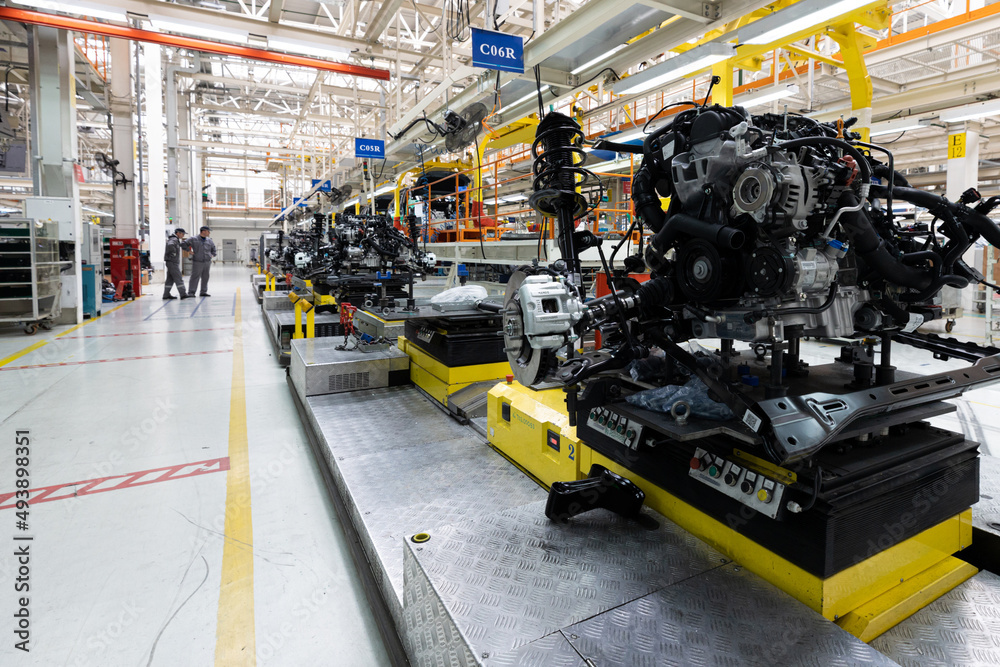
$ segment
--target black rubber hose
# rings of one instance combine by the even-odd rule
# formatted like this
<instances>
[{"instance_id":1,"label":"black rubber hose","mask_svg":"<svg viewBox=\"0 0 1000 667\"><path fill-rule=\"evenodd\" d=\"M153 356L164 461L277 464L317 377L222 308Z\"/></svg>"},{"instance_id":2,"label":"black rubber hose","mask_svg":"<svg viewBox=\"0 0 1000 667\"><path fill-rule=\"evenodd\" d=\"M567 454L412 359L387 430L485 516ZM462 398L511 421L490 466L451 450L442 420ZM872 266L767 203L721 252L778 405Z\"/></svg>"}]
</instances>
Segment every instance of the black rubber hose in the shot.
<instances>
[{"instance_id":1,"label":"black rubber hose","mask_svg":"<svg viewBox=\"0 0 1000 667\"><path fill-rule=\"evenodd\" d=\"M950 202L943 197L914 188L897 186L894 190L894 194L898 198L927 209L934 215L944 218L950 217L961 225L967 227L987 240L991 245L1000 246L1000 227L987 216L962 204Z\"/></svg>"},{"instance_id":2,"label":"black rubber hose","mask_svg":"<svg viewBox=\"0 0 1000 667\"><path fill-rule=\"evenodd\" d=\"M890 178L894 187L911 187L905 176L898 171L892 171L886 164L879 164L874 167L873 172L874 176L890 181Z\"/></svg>"},{"instance_id":3,"label":"black rubber hose","mask_svg":"<svg viewBox=\"0 0 1000 667\"><path fill-rule=\"evenodd\" d=\"M930 286L933 276L926 271L919 270L905 264L893 257L886 248L884 240L877 234L864 210L845 212L839 220L850 235L856 251L864 259L865 263L879 273L883 278L892 283L915 289L923 290ZM857 205L859 198L849 189L843 193L838 201L838 206L850 208Z\"/></svg>"},{"instance_id":4,"label":"black rubber hose","mask_svg":"<svg viewBox=\"0 0 1000 667\"><path fill-rule=\"evenodd\" d=\"M901 296L901 300L905 302L915 303L924 301L931 298L935 295L946 285L960 289L966 287L970 282L967 278L954 274L947 274L939 277L932 281L930 285L925 289L918 293L909 293Z\"/></svg>"},{"instance_id":5,"label":"black rubber hose","mask_svg":"<svg viewBox=\"0 0 1000 667\"><path fill-rule=\"evenodd\" d=\"M721 249L737 250L742 247L745 241L745 234L741 231L732 227L705 222L687 214L680 213L672 216L665 222L662 228L653 238L651 242L656 248L662 252L671 247L681 233L709 241Z\"/></svg>"},{"instance_id":6,"label":"black rubber hose","mask_svg":"<svg viewBox=\"0 0 1000 667\"><path fill-rule=\"evenodd\" d=\"M633 192L632 196L637 214L641 216L644 222L655 233L659 232L663 226L666 216L661 207L660 200L655 190L654 179L644 160L633 179Z\"/></svg>"},{"instance_id":7,"label":"black rubber hose","mask_svg":"<svg viewBox=\"0 0 1000 667\"><path fill-rule=\"evenodd\" d=\"M926 261L932 262L933 266L939 268L942 263L941 257L937 252L928 250L907 253L902 256L901 260L904 264L913 265Z\"/></svg>"}]
</instances>

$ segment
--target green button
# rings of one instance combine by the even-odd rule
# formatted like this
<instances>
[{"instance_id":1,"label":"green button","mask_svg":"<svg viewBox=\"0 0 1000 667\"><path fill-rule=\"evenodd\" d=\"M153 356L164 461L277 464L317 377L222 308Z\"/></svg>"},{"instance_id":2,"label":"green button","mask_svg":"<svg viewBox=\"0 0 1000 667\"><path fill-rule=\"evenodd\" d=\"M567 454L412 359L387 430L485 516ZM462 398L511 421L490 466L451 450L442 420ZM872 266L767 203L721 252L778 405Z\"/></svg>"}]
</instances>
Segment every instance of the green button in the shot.
<instances>
[{"instance_id":1,"label":"green button","mask_svg":"<svg viewBox=\"0 0 1000 667\"><path fill-rule=\"evenodd\" d=\"M599 421L599 424L603 425L605 424L607 420L606 417L602 416L598 421Z\"/></svg>"},{"instance_id":2,"label":"green button","mask_svg":"<svg viewBox=\"0 0 1000 667\"><path fill-rule=\"evenodd\" d=\"M711 465L708 470L709 474L713 477L717 477L719 473L718 469L715 465Z\"/></svg>"},{"instance_id":3,"label":"green button","mask_svg":"<svg viewBox=\"0 0 1000 667\"><path fill-rule=\"evenodd\" d=\"M634 430L629 429L627 433L627 438L631 438L634 437L635 433Z\"/></svg>"}]
</instances>

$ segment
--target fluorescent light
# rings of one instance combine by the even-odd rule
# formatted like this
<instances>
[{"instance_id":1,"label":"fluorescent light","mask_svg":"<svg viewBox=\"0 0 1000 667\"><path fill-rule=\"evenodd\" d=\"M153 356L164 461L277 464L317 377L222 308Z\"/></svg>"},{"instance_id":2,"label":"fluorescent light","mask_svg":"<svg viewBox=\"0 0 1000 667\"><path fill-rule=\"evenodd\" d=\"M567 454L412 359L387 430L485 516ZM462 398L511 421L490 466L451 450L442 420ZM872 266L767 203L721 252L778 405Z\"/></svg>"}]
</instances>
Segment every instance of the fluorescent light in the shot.
<instances>
[{"instance_id":1,"label":"fluorescent light","mask_svg":"<svg viewBox=\"0 0 1000 667\"><path fill-rule=\"evenodd\" d=\"M210 27L203 24L185 21L169 20L151 16L149 20L152 26L159 32L173 32L201 39L246 43L248 39L248 32L226 28Z\"/></svg>"},{"instance_id":2,"label":"fluorescent light","mask_svg":"<svg viewBox=\"0 0 1000 667\"><path fill-rule=\"evenodd\" d=\"M125 11L102 7L74 1L73 3L63 2L57 2L53 0L16 0L18 5L52 11L113 21L127 22Z\"/></svg>"},{"instance_id":3,"label":"fluorescent light","mask_svg":"<svg viewBox=\"0 0 1000 667\"><path fill-rule=\"evenodd\" d=\"M798 94L800 88L796 85L792 84L785 86L779 86L767 89L734 101L735 104L747 108L764 104L780 99Z\"/></svg>"},{"instance_id":4,"label":"fluorescent light","mask_svg":"<svg viewBox=\"0 0 1000 667\"><path fill-rule=\"evenodd\" d=\"M595 164L587 167L588 171L596 172L602 169L613 170L628 167L630 163L630 157L620 158Z\"/></svg>"},{"instance_id":5,"label":"fluorescent light","mask_svg":"<svg viewBox=\"0 0 1000 667\"><path fill-rule=\"evenodd\" d=\"M82 206L82 210L92 213L100 217L114 217L114 214L109 212L103 211L90 207L86 206Z\"/></svg>"},{"instance_id":6,"label":"fluorescent light","mask_svg":"<svg viewBox=\"0 0 1000 667\"><path fill-rule=\"evenodd\" d=\"M958 122L976 119L995 114L1000 113L1000 99L996 99L947 110L940 113L940 120L946 122Z\"/></svg>"},{"instance_id":7,"label":"fluorescent light","mask_svg":"<svg viewBox=\"0 0 1000 667\"><path fill-rule=\"evenodd\" d=\"M389 183L376 190L375 190L374 194L377 195L384 194L395 190L395 184Z\"/></svg>"},{"instance_id":8,"label":"fluorescent light","mask_svg":"<svg viewBox=\"0 0 1000 667\"><path fill-rule=\"evenodd\" d=\"M268 46L270 47L304 55L313 56L325 59L341 60L350 53L349 50L340 47L314 42L305 41L298 39L287 39L275 36L268 36Z\"/></svg>"},{"instance_id":9,"label":"fluorescent light","mask_svg":"<svg viewBox=\"0 0 1000 667\"><path fill-rule=\"evenodd\" d=\"M711 42L694 48L632 76L616 81L612 86L617 94L622 95L640 93L677 80L704 69L729 58L735 53L734 46L727 44Z\"/></svg>"},{"instance_id":10,"label":"fluorescent light","mask_svg":"<svg viewBox=\"0 0 1000 667\"><path fill-rule=\"evenodd\" d=\"M870 127L870 137L882 135L899 133L924 127L916 117L905 117L903 118L895 119L874 124Z\"/></svg>"},{"instance_id":11,"label":"fluorescent light","mask_svg":"<svg viewBox=\"0 0 1000 667\"><path fill-rule=\"evenodd\" d=\"M592 66L600 63L606 60L616 53L627 47L629 45L624 43L615 47L609 51L585 63L574 69L571 73L575 75L580 73L586 70Z\"/></svg>"},{"instance_id":12,"label":"fluorescent light","mask_svg":"<svg viewBox=\"0 0 1000 667\"><path fill-rule=\"evenodd\" d=\"M521 194L514 194L508 196L503 199L506 201L524 201L528 199L528 196Z\"/></svg>"},{"instance_id":13,"label":"fluorescent light","mask_svg":"<svg viewBox=\"0 0 1000 667\"><path fill-rule=\"evenodd\" d=\"M510 104L511 107L516 106L521 103L529 100L538 95L538 91L536 90ZM543 85L540 90L543 93L549 90L550 86L548 85Z\"/></svg>"},{"instance_id":14,"label":"fluorescent light","mask_svg":"<svg viewBox=\"0 0 1000 667\"><path fill-rule=\"evenodd\" d=\"M851 11L874 3L870 0L842 0L830 4L828 0L802 0L800 2L752 23L739 31L738 36L741 44L765 45L815 26L824 24Z\"/></svg>"}]
</instances>

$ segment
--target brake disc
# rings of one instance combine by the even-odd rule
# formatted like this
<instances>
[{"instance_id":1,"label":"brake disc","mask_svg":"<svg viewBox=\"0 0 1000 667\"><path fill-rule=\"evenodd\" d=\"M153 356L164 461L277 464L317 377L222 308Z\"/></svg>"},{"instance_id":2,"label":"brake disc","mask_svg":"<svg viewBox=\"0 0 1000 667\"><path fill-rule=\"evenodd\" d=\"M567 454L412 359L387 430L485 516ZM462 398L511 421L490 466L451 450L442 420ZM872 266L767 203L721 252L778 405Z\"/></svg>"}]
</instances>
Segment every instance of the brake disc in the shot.
<instances>
[{"instance_id":1,"label":"brake disc","mask_svg":"<svg viewBox=\"0 0 1000 667\"><path fill-rule=\"evenodd\" d=\"M555 350L540 350L532 348L528 339L524 334L523 317L518 291L525 278L528 274L518 269L509 279L505 295L503 315L503 331L506 354L516 380L524 386L529 386L537 383L544 379L549 370L555 366Z\"/></svg>"}]
</instances>

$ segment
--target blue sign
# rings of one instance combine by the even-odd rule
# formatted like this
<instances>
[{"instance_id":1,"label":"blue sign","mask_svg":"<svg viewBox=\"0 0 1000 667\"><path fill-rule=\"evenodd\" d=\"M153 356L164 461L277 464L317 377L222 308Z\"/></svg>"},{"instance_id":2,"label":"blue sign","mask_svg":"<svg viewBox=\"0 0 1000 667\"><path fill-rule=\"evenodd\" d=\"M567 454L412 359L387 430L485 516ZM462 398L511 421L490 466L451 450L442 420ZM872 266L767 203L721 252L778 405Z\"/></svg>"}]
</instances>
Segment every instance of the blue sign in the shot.
<instances>
[{"instance_id":1,"label":"blue sign","mask_svg":"<svg viewBox=\"0 0 1000 667\"><path fill-rule=\"evenodd\" d=\"M364 158L385 159L385 150L384 141L375 139L355 138L355 158Z\"/></svg>"},{"instance_id":2,"label":"blue sign","mask_svg":"<svg viewBox=\"0 0 1000 667\"><path fill-rule=\"evenodd\" d=\"M474 67L506 71L520 73L524 73L523 54L523 38L519 36L472 28L473 59L472 63Z\"/></svg>"},{"instance_id":3,"label":"blue sign","mask_svg":"<svg viewBox=\"0 0 1000 667\"><path fill-rule=\"evenodd\" d=\"M328 179L321 182L319 179L311 179L311 184L314 189L319 184L318 191L323 192L332 192L332 185L330 180Z\"/></svg>"}]
</instances>

